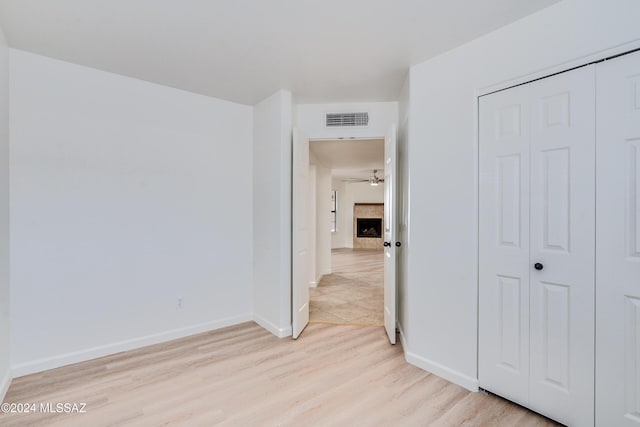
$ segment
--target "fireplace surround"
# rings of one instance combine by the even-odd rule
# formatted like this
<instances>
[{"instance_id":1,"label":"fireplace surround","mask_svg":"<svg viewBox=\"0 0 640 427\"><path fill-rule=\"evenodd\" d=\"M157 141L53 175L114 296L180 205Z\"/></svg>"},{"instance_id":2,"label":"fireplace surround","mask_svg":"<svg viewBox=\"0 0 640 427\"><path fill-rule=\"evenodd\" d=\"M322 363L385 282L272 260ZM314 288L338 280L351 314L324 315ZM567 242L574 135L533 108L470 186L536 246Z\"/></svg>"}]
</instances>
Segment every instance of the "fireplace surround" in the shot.
<instances>
[{"instance_id":1,"label":"fireplace surround","mask_svg":"<svg viewBox=\"0 0 640 427\"><path fill-rule=\"evenodd\" d=\"M383 227L384 203L355 203L353 209L353 248L358 249L372 249L383 250Z\"/></svg>"}]
</instances>

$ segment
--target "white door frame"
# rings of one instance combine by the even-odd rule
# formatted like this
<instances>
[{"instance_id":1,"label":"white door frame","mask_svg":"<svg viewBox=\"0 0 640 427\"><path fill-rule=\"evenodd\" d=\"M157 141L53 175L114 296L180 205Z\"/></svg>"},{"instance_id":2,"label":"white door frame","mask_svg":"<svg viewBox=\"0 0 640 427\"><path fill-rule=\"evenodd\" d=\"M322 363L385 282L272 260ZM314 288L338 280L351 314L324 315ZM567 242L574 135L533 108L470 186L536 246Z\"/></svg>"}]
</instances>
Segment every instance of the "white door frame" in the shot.
<instances>
[{"instance_id":1,"label":"white door frame","mask_svg":"<svg viewBox=\"0 0 640 427\"><path fill-rule=\"evenodd\" d=\"M303 132L294 128L292 134L292 236L291 243L292 247L291 292L291 318L292 338L297 339L309 322L309 269L311 261L309 255L309 199L308 195L309 185L309 139Z\"/></svg>"},{"instance_id":2,"label":"white door frame","mask_svg":"<svg viewBox=\"0 0 640 427\"><path fill-rule=\"evenodd\" d=\"M384 245L384 297L383 304L384 326L391 344L396 344L397 318L397 255L396 251L401 245L397 235L398 224L397 217L397 179L398 175L397 158L397 126L393 124L386 135L384 153L385 158L384 207L384 225L383 229Z\"/></svg>"},{"instance_id":3,"label":"white door frame","mask_svg":"<svg viewBox=\"0 0 640 427\"><path fill-rule=\"evenodd\" d=\"M345 136L346 137L318 138L308 138L309 142L318 141L332 141L341 139L356 140L373 140L371 139L385 140L386 136L366 136L351 137ZM291 181L292 213L291 223L292 231L295 224L293 202L293 192L295 176L293 169L293 158L290 170L291 170L291 175L292 183ZM290 290L291 294L291 302L290 313L292 322L291 327L293 332L293 312L295 304L293 298L293 282ZM398 284L396 278L396 295L395 302L396 310L395 308L396 326L397 324L397 318L398 314L397 305L398 304L397 291ZM396 212L394 212L393 220L396 221L396 230L397 228L398 209L399 207L396 203ZM396 175L400 176L401 170L398 163L396 161ZM292 250L291 264L291 268L293 271L293 252ZM294 127L293 128L304 132L304 129ZM293 247L293 232L291 237L292 249ZM397 124L393 123L394 129L397 129Z\"/></svg>"}]
</instances>

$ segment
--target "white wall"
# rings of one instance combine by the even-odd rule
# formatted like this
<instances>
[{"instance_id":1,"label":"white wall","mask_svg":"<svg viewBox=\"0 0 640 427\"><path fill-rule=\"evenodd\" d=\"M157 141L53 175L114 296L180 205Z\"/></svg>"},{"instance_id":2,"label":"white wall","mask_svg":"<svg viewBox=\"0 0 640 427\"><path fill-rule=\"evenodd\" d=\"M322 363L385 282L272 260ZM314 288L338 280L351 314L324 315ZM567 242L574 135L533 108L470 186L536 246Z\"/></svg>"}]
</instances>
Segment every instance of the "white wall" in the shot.
<instances>
[{"instance_id":1,"label":"white wall","mask_svg":"<svg viewBox=\"0 0 640 427\"><path fill-rule=\"evenodd\" d=\"M296 109L296 127L302 129L310 139L336 139L341 137L368 138L384 138L392 124L397 123L398 111L398 102L375 102L373 103L349 103L327 104L297 104ZM369 112L369 125L365 127L343 128L326 128L325 119L326 113L365 112Z\"/></svg>"},{"instance_id":2,"label":"white wall","mask_svg":"<svg viewBox=\"0 0 640 427\"><path fill-rule=\"evenodd\" d=\"M292 112L291 93L287 91L278 91L254 107L253 152L253 274L254 278L253 295L254 318L259 324L278 336L283 337L291 334L291 170L291 138Z\"/></svg>"},{"instance_id":3,"label":"white wall","mask_svg":"<svg viewBox=\"0 0 640 427\"><path fill-rule=\"evenodd\" d=\"M308 192L309 202L308 221L309 239L308 243L309 249L309 285L315 287L319 282L317 271L317 236L318 232L317 227L317 219L318 215L317 208L318 197L317 186L317 168L315 164L311 164L309 168L309 188Z\"/></svg>"},{"instance_id":4,"label":"white wall","mask_svg":"<svg viewBox=\"0 0 640 427\"><path fill-rule=\"evenodd\" d=\"M337 229L336 232L331 233L331 249L340 248L346 248L346 234L345 225L346 219L342 218L346 216L345 212L346 200L346 183L338 178L332 177L332 190L337 192L337 221L336 225Z\"/></svg>"},{"instance_id":5,"label":"white wall","mask_svg":"<svg viewBox=\"0 0 640 427\"><path fill-rule=\"evenodd\" d=\"M11 49L10 64L11 112L11 305L12 361L15 375L19 375L251 319L252 249L252 108Z\"/></svg>"},{"instance_id":6,"label":"white wall","mask_svg":"<svg viewBox=\"0 0 640 427\"><path fill-rule=\"evenodd\" d=\"M6 40L0 27L0 401L1 403L11 380L10 363L10 314L9 310L10 292L9 263L9 53Z\"/></svg>"},{"instance_id":7,"label":"white wall","mask_svg":"<svg viewBox=\"0 0 640 427\"><path fill-rule=\"evenodd\" d=\"M316 262L315 271L317 284L322 276L331 274L331 233L330 228L331 192L331 171L319 165L316 168L316 189L315 193L316 197L315 210L316 217L314 222L316 229L316 235L315 239L316 243L315 256Z\"/></svg>"},{"instance_id":8,"label":"white wall","mask_svg":"<svg viewBox=\"0 0 640 427\"><path fill-rule=\"evenodd\" d=\"M338 229L341 230L342 246L334 246L336 247L353 248L353 211L355 203L384 203L384 185L372 186L367 182L360 182L356 183L344 182L343 198L339 198L338 215Z\"/></svg>"},{"instance_id":9,"label":"white wall","mask_svg":"<svg viewBox=\"0 0 640 427\"><path fill-rule=\"evenodd\" d=\"M475 132L476 90L510 80L522 81L558 70L601 55L603 50L640 40L640 2L633 0L566 0L454 50L412 68L410 74L409 164L411 187L409 251L408 256L408 298L400 298L408 303L407 318L402 321L407 345L405 351L409 361L471 389L477 387L477 226Z\"/></svg>"}]
</instances>

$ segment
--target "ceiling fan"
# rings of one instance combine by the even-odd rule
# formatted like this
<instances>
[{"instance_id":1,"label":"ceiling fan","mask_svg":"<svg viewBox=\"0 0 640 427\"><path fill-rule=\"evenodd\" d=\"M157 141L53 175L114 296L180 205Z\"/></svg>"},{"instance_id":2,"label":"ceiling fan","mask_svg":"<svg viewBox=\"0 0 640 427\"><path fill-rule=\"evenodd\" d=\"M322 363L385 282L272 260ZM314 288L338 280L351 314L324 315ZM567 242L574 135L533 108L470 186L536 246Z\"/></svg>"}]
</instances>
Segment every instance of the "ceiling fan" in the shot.
<instances>
[{"instance_id":1,"label":"ceiling fan","mask_svg":"<svg viewBox=\"0 0 640 427\"><path fill-rule=\"evenodd\" d=\"M349 182L368 182L370 185L375 186L379 185L380 183L384 183L384 179L377 176L378 169L373 169L373 173L368 179L352 178L345 178L344 181Z\"/></svg>"}]
</instances>

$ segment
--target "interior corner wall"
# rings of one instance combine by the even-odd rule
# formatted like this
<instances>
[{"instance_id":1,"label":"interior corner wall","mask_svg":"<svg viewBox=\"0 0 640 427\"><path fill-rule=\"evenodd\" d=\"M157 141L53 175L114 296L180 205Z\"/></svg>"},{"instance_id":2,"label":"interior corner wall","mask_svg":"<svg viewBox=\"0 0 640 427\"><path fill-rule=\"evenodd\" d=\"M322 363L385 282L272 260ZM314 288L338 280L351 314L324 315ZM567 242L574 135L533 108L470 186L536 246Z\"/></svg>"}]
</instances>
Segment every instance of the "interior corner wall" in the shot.
<instances>
[{"instance_id":1,"label":"interior corner wall","mask_svg":"<svg viewBox=\"0 0 640 427\"><path fill-rule=\"evenodd\" d=\"M319 165L316 168L316 188L315 193L316 197L315 208L316 246L315 252L316 264L316 282L324 275L331 274L331 229L330 231L331 219L330 215L331 209L331 171Z\"/></svg>"},{"instance_id":2,"label":"interior corner wall","mask_svg":"<svg viewBox=\"0 0 640 427\"><path fill-rule=\"evenodd\" d=\"M412 221L409 237L407 298L403 299L408 318L402 322L409 345L407 359L413 363L470 389L477 389L477 141L475 137L477 93L484 88L530 76L540 77L583 60L592 60L606 50L637 47L640 40L640 2L633 0L565 0L525 18L412 68L410 74L409 166L411 190L410 217Z\"/></svg>"},{"instance_id":3,"label":"interior corner wall","mask_svg":"<svg viewBox=\"0 0 640 427\"><path fill-rule=\"evenodd\" d=\"M337 206L336 231L331 233L331 249L346 248L346 240L345 219L346 215L343 211L346 204L346 183L338 178L332 177L331 184L332 191L336 191L337 197Z\"/></svg>"},{"instance_id":4,"label":"interior corner wall","mask_svg":"<svg viewBox=\"0 0 640 427\"><path fill-rule=\"evenodd\" d=\"M9 95L9 52L7 42L0 27L0 402L2 402L11 380L10 357L10 290L9 223Z\"/></svg>"},{"instance_id":5,"label":"interior corner wall","mask_svg":"<svg viewBox=\"0 0 640 427\"><path fill-rule=\"evenodd\" d=\"M317 167L315 164L311 164L309 168L309 187L308 191L309 203L308 217L309 245L309 258L312 262L309 263L309 285L313 287L317 286L319 282L317 271L318 264L317 259L317 237L318 233L317 226L317 204L318 200L317 185Z\"/></svg>"},{"instance_id":6,"label":"interior corner wall","mask_svg":"<svg viewBox=\"0 0 640 427\"><path fill-rule=\"evenodd\" d=\"M287 91L279 91L254 106L253 139L253 300L254 320L266 329L280 337L291 335L291 156L292 102L291 93Z\"/></svg>"},{"instance_id":7,"label":"interior corner wall","mask_svg":"<svg viewBox=\"0 0 640 427\"><path fill-rule=\"evenodd\" d=\"M10 115L11 307L12 365L14 377L245 321L251 320L252 254L252 107L228 102L16 50L10 49Z\"/></svg>"}]
</instances>

